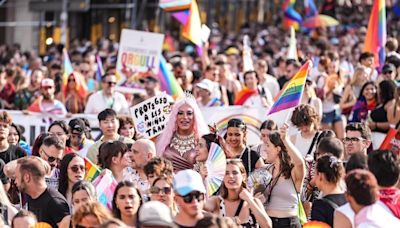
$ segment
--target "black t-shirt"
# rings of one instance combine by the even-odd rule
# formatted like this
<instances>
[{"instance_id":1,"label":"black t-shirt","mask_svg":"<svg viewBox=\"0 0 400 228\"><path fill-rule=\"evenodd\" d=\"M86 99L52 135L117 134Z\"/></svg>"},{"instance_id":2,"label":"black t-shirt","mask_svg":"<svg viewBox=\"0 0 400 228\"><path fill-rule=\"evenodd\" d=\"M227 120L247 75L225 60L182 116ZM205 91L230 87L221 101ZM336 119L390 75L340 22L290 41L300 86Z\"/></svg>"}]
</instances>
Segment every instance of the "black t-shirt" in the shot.
<instances>
[{"instance_id":1,"label":"black t-shirt","mask_svg":"<svg viewBox=\"0 0 400 228\"><path fill-rule=\"evenodd\" d=\"M5 163L1 158L0 161L0 182L1 180L2 184L6 184L9 183L9 179L7 177L4 173L3 168L4 170Z\"/></svg>"},{"instance_id":2,"label":"black t-shirt","mask_svg":"<svg viewBox=\"0 0 400 228\"><path fill-rule=\"evenodd\" d=\"M2 159L6 164L9 162L25 156L27 155L25 151L25 150L18 146L13 145L9 145L9 148L5 151L0 152L0 159Z\"/></svg>"},{"instance_id":3,"label":"black t-shirt","mask_svg":"<svg viewBox=\"0 0 400 228\"><path fill-rule=\"evenodd\" d=\"M35 214L39 222L45 222L56 228L58 223L62 220L65 216L70 214L70 209L68 204L66 200L62 194L55 190L48 187L37 199L33 199L28 196L28 210Z\"/></svg>"},{"instance_id":4,"label":"black t-shirt","mask_svg":"<svg viewBox=\"0 0 400 228\"><path fill-rule=\"evenodd\" d=\"M339 207L347 203L346 199L344 194L332 194L330 195L326 195L324 198L330 201L332 205L331 205L327 202L321 199L317 199L313 201L312 209L311 214L311 220L314 220L324 222L328 224L332 227L333 227L333 220L334 212L335 208L332 206Z\"/></svg>"},{"instance_id":5,"label":"black t-shirt","mask_svg":"<svg viewBox=\"0 0 400 228\"><path fill-rule=\"evenodd\" d=\"M283 76L281 77L277 80L280 87L281 90L284 86L285 84L285 83L289 81L286 77L287 76Z\"/></svg>"},{"instance_id":6,"label":"black t-shirt","mask_svg":"<svg viewBox=\"0 0 400 228\"><path fill-rule=\"evenodd\" d=\"M256 164L260 157L256 151L250 150L247 146L246 148L241 157L240 157L245 168L247 175L249 174L249 171L252 172L256 169L255 168ZM250 171L249 168L249 162L250 164ZM249 159L249 155L250 153L250 157ZM250 159L250 163L249 161Z\"/></svg>"}]
</instances>

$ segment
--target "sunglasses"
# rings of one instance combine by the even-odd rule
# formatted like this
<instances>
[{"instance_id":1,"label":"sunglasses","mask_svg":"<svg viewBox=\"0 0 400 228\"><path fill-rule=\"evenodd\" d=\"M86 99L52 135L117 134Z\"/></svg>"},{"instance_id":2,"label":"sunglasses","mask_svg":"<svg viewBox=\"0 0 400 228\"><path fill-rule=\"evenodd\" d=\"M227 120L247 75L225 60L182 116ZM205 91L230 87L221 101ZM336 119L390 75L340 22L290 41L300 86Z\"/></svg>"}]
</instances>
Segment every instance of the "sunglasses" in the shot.
<instances>
[{"instance_id":1,"label":"sunglasses","mask_svg":"<svg viewBox=\"0 0 400 228\"><path fill-rule=\"evenodd\" d=\"M154 186L150 188L150 193L155 194L160 194L160 192L164 192L162 193L169 195L171 192L171 187L165 187L161 188Z\"/></svg>"},{"instance_id":2,"label":"sunglasses","mask_svg":"<svg viewBox=\"0 0 400 228\"><path fill-rule=\"evenodd\" d=\"M90 227L84 226L83 226L78 224L74 226L76 227L74 228L96 228L91 226ZM96 227L97 227L97 226L96 225Z\"/></svg>"},{"instance_id":3,"label":"sunglasses","mask_svg":"<svg viewBox=\"0 0 400 228\"><path fill-rule=\"evenodd\" d=\"M109 85L110 86L116 85L117 83L116 82L108 81L109 82L104 82L104 83Z\"/></svg>"},{"instance_id":4,"label":"sunglasses","mask_svg":"<svg viewBox=\"0 0 400 228\"><path fill-rule=\"evenodd\" d=\"M54 88L51 86L43 86L42 89L46 90Z\"/></svg>"},{"instance_id":5,"label":"sunglasses","mask_svg":"<svg viewBox=\"0 0 400 228\"><path fill-rule=\"evenodd\" d=\"M48 155L43 149L40 151L46 155L47 159L47 161L50 163L54 163L52 162L57 161L57 163L59 163L61 159L57 158L53 156Z\"/></svg>"},{"instance_id":6,"label":"sunglasses","mask_svg":"<svg viewBox=\"0 0 400 228\"><path fill-rule=\"evenodd\" d=\"M346 137L343 139L343 143L350 143L350 142L354 143L359 142L364 140L363 138L355 137Z\"/></svg>"},{"instance_id":7,"label":"sunglasses","mask_svg":"<svg viewBox=\"0 0 400 228\"><path fill-rule=\"evenodd\" d=\"M390 74L394 71L384 71L381 73L386 74Z\"/></svg>"},{"instance_id":8,"label":"sunglasses","mask_svg":"<svg viewBox=\"0 0 400 228\"><path fill-rule=\"evenodd\" d=\"M73 171L71 172L78 173L79 171L79 170L83 172L85 171L85 167L81 165L73 165L75 166L71 166L70 169Z\"/></svg>"},{"instance_id":9,"label":"sunglasses","mask_svg":"<svg viewBox=\"0 0 400 228\"><path fill-rule=\"evenodd\" d=\"M197 191L190 193L184 196L180 196L182 197L184 202L187 203L191 203L195 198L198 201L203 201L204 199L204 194Z\"/></svg>"},{"instance_id":10,"label":"sunglasses","mask_svg":"<svg viewBox=\"0 0 400 228\"><path fill-rule=\"evenodd\" d=\"M73 79L68 79L68 82L75 82L75 79L71 78Z\"/></svg>"}]
</instances>

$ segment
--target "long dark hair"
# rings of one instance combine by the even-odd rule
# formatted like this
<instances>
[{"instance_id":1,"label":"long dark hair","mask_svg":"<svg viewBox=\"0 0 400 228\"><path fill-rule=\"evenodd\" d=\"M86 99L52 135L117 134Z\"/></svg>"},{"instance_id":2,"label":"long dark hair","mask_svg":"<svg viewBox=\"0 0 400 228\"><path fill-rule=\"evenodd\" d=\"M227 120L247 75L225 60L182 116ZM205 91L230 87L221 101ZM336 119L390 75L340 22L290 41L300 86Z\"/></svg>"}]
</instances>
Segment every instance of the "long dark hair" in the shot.
<instances>
[{"instance_id":1,"label":"long dark hair","mask_svg":"<svg viewBox=\"0 0 400 228\"><path fill-rule=\"evenodd\" d=\"M385 80L379 83L379 97L381 104L385 105L387 102L395 98L395 94L397 93L397 88L395 82L391 80Z\"/></svg>"},{"instance_id":2,"label":"long dark hair","mask_svg":"<svg viewBox=\"0 0 400 228\"><path fill-rule=\"evenodd\" d=\"M138 216L141 205L143 204L142 197L138 189L136 188L134 183L130 181L121 181L117 186L114 192L112 203L112 212L115 218L121 219L121 211L117 208L116 201L117 196L119 191L122 187L127 187L134 188L137 192L138 196L140 197L140 201L139 205L138 210L136 213L137 217Z\"/></svg>"},{"instance_id":3,"label":"long dark hair","mask_svg":"<svg viewBox=\"0 0 400 228\"><path fill-rule=\"evenodd\" d=\"M281 150L278 156L280 160L281 171L280 169L280 171L285 178L287 179L291 178L291 171L294 166L291 161L291 159L289 155L286 147L283 142L279 133L280 132L275 131L271 131L269 135L269 139L272 144L277 147L279 146L281 149Z\"/></svg>"},{"instance_id":4,"label":"long dark hair","mask_svg":"<svg viewBox=\"0 0 400 228\"><path fill-rule=\"evenodd\" d=\"M215 144L219 145L218 135L211 133L212 134L207 134L200 137L203 138L205 140L208 151L209 149L210 151L211 143L217 143Z\"/></svg>"},{"instance_id":5,"label":"long dark hair","mask_svg":"<svg viewBox=\"0 0 400 228\"><path fill-rule=\"evenodd\" d=\"M66 197L68 186L68 166L71 161L76 157L79 157L83 159L81 156L75 153L71 153L64 155L60 163L60 171L59 182L58 191L65 197Z\"/></svg>"},{"instance_id":6,"label":"long dark hair","mask_svg":"<svg viewBox=\"0 0 400 228\"><path fill-rule=\"evenodd\" d=\"M43 133L39 134L37 138L35 140L32 147L32 156L36 156L40 157L39 150L43 143L44 138L45 138L50 135L47 133Z\"/></svg>"}]
</instances>

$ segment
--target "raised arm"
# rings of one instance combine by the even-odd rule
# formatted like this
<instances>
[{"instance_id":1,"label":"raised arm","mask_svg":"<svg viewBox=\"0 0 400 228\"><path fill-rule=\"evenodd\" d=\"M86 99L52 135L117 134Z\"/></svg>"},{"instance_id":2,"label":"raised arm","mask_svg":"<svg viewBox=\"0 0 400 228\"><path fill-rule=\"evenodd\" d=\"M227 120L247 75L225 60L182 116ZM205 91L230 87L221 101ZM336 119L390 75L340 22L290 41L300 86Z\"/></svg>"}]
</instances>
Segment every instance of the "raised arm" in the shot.
<instances>
[{"instance_id":1,"label":"raised arm","mask_svg":"<svg viewBox=\"0 0 400 228\"><path fill-rule=\"evenodd\" d=\"M294 165L294 167L292 171L292 176L294 176L294 180L296 183L296 187L298 192L300 191L305 175L305 163L303 158L301 154L291 141L289 137L287 131L289 126L285 123L279 130L281 138L284 144L287 149L289 155Z\"/></svg>"}]
</instances>

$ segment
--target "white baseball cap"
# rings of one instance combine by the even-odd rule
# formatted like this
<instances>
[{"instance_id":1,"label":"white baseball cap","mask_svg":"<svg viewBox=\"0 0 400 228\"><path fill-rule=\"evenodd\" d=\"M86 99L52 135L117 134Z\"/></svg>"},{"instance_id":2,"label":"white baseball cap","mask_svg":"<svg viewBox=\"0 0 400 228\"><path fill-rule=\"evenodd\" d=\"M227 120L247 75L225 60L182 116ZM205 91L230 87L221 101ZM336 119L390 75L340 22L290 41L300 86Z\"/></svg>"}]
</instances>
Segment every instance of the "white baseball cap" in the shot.
<instances>
[{"instance_id":1,"label":"white baseball cap","mask_svg":"<svg viewBox=\"0 0 400 228\"><path fill-rule=\"evenodd\" d=\"M139 211L139 223L144 226L158 226L175 227L171 211L169 207L159 201L150 201L145 203L141 206L141 207Z\"/></svg>"},{"instance_id":2,"label":"white baseball cap","mask_svg":"<svg viewBox=\"0 0 400 228\"><path fill-rule=\"evenodd\" d=\"M212 81L208 79L203 79L202 81L196 84L197 87L207 90L210 92L212 92L214 86Z\"/></svg>"},{"instance_id":3,"label":"white baseball cap","mask_svg":"<svg viewBox=\"0 0 400 228\"><path fill-rule=\"evenodd\" d=\"M206 193L206 189L205 189L201 175L197 172L190 169L186 169L186 170L179 171L174 177L173 182L173 187L176 192L181 196L184 196L194 191L198 191L202 193Z\"/></svg>"}]
</instances>

